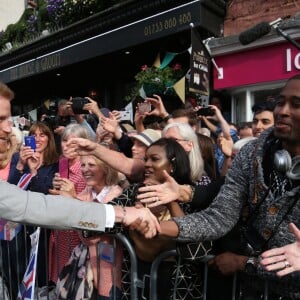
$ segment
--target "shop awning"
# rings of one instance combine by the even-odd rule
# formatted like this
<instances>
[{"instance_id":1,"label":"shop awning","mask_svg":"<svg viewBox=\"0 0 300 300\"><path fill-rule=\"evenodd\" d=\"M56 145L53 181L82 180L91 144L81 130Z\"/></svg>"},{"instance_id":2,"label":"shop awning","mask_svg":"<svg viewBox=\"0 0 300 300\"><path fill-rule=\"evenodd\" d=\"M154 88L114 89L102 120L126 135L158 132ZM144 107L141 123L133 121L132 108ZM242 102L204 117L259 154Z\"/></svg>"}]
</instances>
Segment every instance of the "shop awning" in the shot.
<instances>
[{"instance_id":1,"label":"shop awning","mask_svg":"<svg viewBox=\"0 0 300 300\"><path fill-rule=\"evenodd\" d=\"M80 62L109 53L137 45L144 42L154 40L186 30L190 27L192 22L196 26L200 26L213 34L219 32L219 27L223 20L223 16L216 14L216 10L212 9L213 1L198 1L192 1L156 14L110 30L89 38L43 55L35 57L16 65L14 65L0 71L0 80L7 83L31 76L61 68L62 67Z\"/></svg>"}]
</instances>

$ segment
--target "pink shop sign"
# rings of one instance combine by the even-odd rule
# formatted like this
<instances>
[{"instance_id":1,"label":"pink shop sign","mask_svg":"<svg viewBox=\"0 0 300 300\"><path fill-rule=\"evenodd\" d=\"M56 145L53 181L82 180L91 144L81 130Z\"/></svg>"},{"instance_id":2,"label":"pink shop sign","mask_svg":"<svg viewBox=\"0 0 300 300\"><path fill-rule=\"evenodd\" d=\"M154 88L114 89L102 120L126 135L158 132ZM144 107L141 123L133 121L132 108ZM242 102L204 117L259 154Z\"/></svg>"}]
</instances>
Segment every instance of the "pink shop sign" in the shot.
<instances>
[{"instance_id":1,"label":"pink shop sign","mask_svg":"<svg viewBox=\"0 0 300 300\"><path fill-rule=\"evenodd\" d=\"M237 53L220 56L215 58L217 66L222 69L222 78L218 78L218 74L215 67L213 71L214 81L213 79L214 89L218 89L234 87L239 87L253 84L269 82L288 79L294 75L300 74L300 51L289 43L280 43Z\"/></svg>"}]
</instances>

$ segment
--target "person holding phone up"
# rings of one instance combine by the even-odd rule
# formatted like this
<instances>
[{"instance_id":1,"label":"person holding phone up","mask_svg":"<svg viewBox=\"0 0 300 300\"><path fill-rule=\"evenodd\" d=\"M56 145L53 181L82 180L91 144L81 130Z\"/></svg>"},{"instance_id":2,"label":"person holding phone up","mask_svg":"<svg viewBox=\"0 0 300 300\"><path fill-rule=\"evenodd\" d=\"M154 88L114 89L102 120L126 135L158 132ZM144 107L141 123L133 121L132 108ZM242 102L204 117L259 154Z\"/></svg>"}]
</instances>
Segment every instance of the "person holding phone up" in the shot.
<instances>
[{"instance_id":1,"label":"person holding phone up","mask_svg":"<svg viewBox=\"0 0 300 300\"><path fill-rule=\"evenodd\" d=\"M113 227L115 223L120 223L127 227L137 221L145 226L144 235L149 238L155 236L160 229L157 219L148 208L124 207L98 203L80 201L60 196L46 195L40 193L25 191L14 185L8 183L0 179L0 217L4 218L11 221L59 229L69 229L74 228L95 231L103 231L107 228ZM11 132L10 117L11 106L10 102L14 97L14 93L10 90L8 86L0 82L0 151L8 147L8 138Z\"/></svg>"}]
</instances>

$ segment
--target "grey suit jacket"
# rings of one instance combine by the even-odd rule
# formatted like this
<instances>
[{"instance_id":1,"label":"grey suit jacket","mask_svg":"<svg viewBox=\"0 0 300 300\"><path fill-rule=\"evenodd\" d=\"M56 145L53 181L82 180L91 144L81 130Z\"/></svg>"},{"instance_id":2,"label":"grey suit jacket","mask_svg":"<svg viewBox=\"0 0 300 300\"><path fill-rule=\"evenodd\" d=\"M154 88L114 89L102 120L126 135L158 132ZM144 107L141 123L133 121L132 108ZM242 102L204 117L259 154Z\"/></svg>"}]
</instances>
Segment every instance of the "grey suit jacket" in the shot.
<instances>
[{"instance_id":1,"label":"grey suit jacket","mask_svg":"<svg viewBox=\"0 0 300 300\"><path fill-rule=\"evenodd\" d=\"M104 231L106 222L106 213L105 206L102 204L91 202L86 202L60 196L46 195L40 193L25 191L16 186L0 180L0 218L12 221L57 229L81 229L99 231Z\"/></svg>"}]
</instances>

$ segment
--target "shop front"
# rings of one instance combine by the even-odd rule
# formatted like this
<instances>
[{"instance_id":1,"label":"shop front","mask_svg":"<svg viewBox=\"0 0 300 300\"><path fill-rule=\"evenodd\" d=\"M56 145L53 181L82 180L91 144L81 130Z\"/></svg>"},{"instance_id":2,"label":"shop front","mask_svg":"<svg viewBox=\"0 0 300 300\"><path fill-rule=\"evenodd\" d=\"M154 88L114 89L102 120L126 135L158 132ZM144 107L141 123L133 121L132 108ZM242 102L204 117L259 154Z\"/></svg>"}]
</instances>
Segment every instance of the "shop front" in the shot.
<instances>
[{"instance_id":1,"label":"shop front","mask_svg":"<svg viewBox=\"0 0 300 300\"><path fill-rule=\"evenodd\" d=\"M270 97L277 95L287 79L297 74L300 74L300 50L288 41L274 32L271 32L268 36L264 37L252 44L245 46L239 45L238 36L213 41L210 45L214 54L217 67L214 68L214 89L219 90L227 90L231 95L231 120L237 123L252 120L252 114L251 107L258 102L266 100ZM284 28L285 32L292 38L297 41L300 37L299 26L299 21L295 20L289 27Z\"/></svg>"},{"instance_id":2,"label":"shop front","mask_svg":"<svg viewBox=\"0 0 300 300\"><path fill-rule=\"evenodd\" d=\"M136 3L119 13L115 10L112 15L103 15L75 24L73 29L69 28L42 38L34 43L0 57L0 80L8 84L16 93L16 99L13 103L33 106L46 97L54 95L65 97L72 95L84 96L89 88L95 87L101 91L103 104L109 107L119 106L126 94L126 85L135 80L134 76L139 70L141 65L152 64L159 51L179 52L186 50L190 47L190 32L191 24L198 28L203 39L211 35L218 36L223 22L226 10L225 2L220 0L211 1L207 0L183 1L176 1L157 1L153 3L146 1L127 1Z\"/></svg>"}]
</instances>

